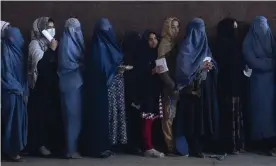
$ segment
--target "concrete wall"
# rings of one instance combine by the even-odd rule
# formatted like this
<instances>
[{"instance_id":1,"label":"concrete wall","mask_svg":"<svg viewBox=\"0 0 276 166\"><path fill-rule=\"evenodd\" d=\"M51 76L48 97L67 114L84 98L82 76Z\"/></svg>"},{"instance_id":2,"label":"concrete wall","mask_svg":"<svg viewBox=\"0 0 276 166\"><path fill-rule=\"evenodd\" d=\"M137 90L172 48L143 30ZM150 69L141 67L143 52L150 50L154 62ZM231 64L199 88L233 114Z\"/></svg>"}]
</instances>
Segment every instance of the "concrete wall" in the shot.
<instances>
[{"instance_id":1,"label":"concrete wall","mask_svg":"<svg viewBox=\"0 0 276 166\"><path fill-rule=\"evenodd\" d=\"M215 26L220 20L227 16L231 16L241 21L249 22L257 15L262 15L268 18L273 32L276 33L276 2L248 2L191 2L184 1L182 2L95 2L91 1L83 2L55 2L51 1L45 2L2 2L2 14L1 19L10 22L15 26L19 27L28 40L33 21L38 17L43 16L51 16L55 21L57 29L57 33L60 34L65 20L70 16L78 17L83 26L85 39L90 39L92 34L94 25L96 20L102 17L108 17L114 27L116 32L119 37L126 31L131 30L135 30L142 31L149 28L159 31L161 29L164 19L170 16L175 16L179 18L181 22L181 34L184 34L185 27L188 21L195 17L202 17L205 21L208 33L212 37L215 33Z\"/></svg>"}]
</instances>

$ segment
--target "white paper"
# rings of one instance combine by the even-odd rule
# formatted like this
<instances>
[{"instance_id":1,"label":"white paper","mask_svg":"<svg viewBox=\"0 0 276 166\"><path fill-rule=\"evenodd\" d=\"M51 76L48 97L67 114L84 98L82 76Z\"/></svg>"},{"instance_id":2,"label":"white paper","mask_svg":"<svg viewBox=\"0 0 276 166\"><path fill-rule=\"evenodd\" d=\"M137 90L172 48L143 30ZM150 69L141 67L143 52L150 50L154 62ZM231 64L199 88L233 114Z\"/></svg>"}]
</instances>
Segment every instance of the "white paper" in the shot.
<instances>
[{"instance_id":1,"label":"white paper","mask_svg":"<svg viewBox=\"0 0 276 166\"><path fill-rule=\"evenodd\" d=\"M204 63L206 61L211 62L212 58L210 57L205 57L203 61Z\"/></svg>"},{"instance_id":2,"label":"white paper","mask_svg":"<svg viewBox=\"0 0 276 166\"><path fill-rule=\"evenodd\" d=\"M139 110L140 109L140 105L137 105L133 103L131 103L131 106Z\"/></svg>"},{"instance_id":3,"label":"white paper","mask_svg":"<svg viewBox=\"0 0 276 166\"><path fill-rule=\"evenodd\" d=\"M120 65L120 67L125 69L126 70L132 70L133 68L133 66L129 65Z\"/></svg>"},{"instance_id":4,"label":"white paper","mask_svg":"<svg viewBox=\"0 0 276 166\"><path fill-rule=\"evenodd\" d=\"M47 30L43 30L42 33L49 42L51 42L53 38L49 33Z\"/></svg>"},{"instance_id":5,"label":"white paper","mask_svg":"<svg viewBox=\"0 0 276 166\"><path fill-rule=\"evenodd\" d=\"M247 77L251 77L252 73L252 69L247 68L249 69L245 70L243 70L244 75Z\"/></svg>"},{"instance_id":6,"label":"white paper","mask_svg":"<svg viewBox=\"0 0 276 166\"><path fill-rule=\"evenodd\" d=\"M253 70L249 68L248 65L245 65L245 67L243 71L243 74L247 77L251 77L252 71Z\"/></svg>"},{"instance_id":7,"label":"white paper","mask_svg":"<svg viewBox=\"0 0 276 166\"><path fill-rule=\"evenodd\" d=\"M162 73L169 71L166 61L166 59L164 58L159 58L161 59L158 59L154 62L156 63L156 67L162 66L162 68L159 72L159 74Z\"/></svg>"}]
</instances>

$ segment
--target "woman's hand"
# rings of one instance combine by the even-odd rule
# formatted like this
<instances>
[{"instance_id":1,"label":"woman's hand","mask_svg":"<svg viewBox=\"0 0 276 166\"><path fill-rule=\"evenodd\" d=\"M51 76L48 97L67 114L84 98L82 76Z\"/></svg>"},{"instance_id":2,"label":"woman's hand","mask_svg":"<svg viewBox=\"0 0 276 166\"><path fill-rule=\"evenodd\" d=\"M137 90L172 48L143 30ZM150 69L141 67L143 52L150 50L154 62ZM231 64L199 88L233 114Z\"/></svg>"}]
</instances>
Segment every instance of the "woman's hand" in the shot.
<instances>
[{"instance_id":1,"label":"woman's hand","mask_svg":"<svg viewBox=\"0 0 276 166\"><path fill-rule=\"evenodd\" d=\"M205 61L204 60L203 69L208 71L211 70L212 70L213 66L213 64L211 62Z\"/></svg>"},{"instance_id":2,"label":"woman's hand","mask_svg":"<svg viewBox=\"0 0 276 166\"><path fill-rule=\"evenodd\" d=\"M55 51L58 45L58 41L54 39L53 38L50 44L50 48L54 51Z\"/></svg>"},{"instance_id":3,"label":"woman's hand","mask_svg":"<svg viewBox=\"0 0 276 166\"><path fill-rule=\"evenodd\" d=\"M118 73L123 74L125 72L125 68L121 66L119 66L118 69Z\"/></svg>"}]
</instances>

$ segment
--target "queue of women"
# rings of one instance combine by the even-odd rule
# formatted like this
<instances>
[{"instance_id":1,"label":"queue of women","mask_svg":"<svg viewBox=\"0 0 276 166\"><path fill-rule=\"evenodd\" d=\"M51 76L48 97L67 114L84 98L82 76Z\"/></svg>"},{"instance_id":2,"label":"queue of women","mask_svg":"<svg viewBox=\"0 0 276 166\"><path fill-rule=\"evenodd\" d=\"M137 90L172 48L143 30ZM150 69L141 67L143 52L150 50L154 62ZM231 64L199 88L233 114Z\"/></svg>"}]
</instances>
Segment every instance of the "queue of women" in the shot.
<instances>
[{"instance_id":1,"label":"queue of women","mask_svg":"<svg viewBox=\"0 0 276 166\"><path fill-rule=\"evenodd\" d=\"M171 17L165 20L161 36L155 32L147 29L141 36L138 32L132 31L126 34L121 44L117 43L112 26L108 19L102 18L95 24L91 45L85 47L82 31L81 24L76 18L69 18L65 23L63 32L59 42L55 38L55 29L54 20L48 17L42 17L34 20L28 51L24 49L24 39L19 29L11 25L7 22L1 21L1 84L2 155L12 161L23 161L21 155L23 151L31 155L39 155L44 157L55 156L62 156L67 159L78 159L82 156L111 157L118 151L140 154L149 157L180 156L191 156L203 158L207 156L205 152L225 153L224 152L237 154L245 151L245 144L253 141L254 148L262 151L267 155L272 156L276 154L276 136L275 79L275 65L276 47L274 39L266 18L258 15L252 22L244 38L239 32L238 20L226 18L219 22L217 29L217 37L214 47L210 50L203 19L195 18L187 24L185 36L180 43L177 40L179 32L180 21L176 17ZM53 38L50 42L41 31L47 31Z\"/></svg>"}]
</instances>

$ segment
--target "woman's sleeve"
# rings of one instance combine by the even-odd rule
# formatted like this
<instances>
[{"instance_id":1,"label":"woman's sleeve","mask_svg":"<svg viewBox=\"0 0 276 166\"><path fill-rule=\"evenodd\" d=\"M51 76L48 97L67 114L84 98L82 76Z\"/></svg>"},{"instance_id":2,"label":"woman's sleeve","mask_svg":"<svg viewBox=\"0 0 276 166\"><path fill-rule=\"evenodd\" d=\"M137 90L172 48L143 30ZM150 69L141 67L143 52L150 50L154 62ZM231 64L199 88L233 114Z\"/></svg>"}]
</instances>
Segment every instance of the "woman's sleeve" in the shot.
<instances>
[{"instance_id":1,"label":"woman's sleeve","mask_svg":"<svg viewBox=\"0 0 276 166\"><path fill-rule=\"evenodd\" d=\"M174 91L175 87L175 83L173 79L171 78L170 73L171 72L167 71L166 72L159 74L161 79L165 85L166 88L172 92ZM163 57L164 59L165 58L165 54ZM161 55L159 58L162 58L162 57ZM170 67L169 70L171 70Z\"/></svg>"},{"instance_id":2,"label":"woman's sleeve","mask_svg":"<svg viewBox=\"0 0 276 166\"><path fill-rule=\"evenodd\" d=\"M249 55L248 51L243 51L244 57L244 59L246 63L249 67L250 68L254 70L265 72L267 72L273 70L273 59L271 58L258 58L253 55Z\"/></svg>"},{"instance_id":3,"label":"woman's sleeve","mask_svg":"<svg viewBox=\"0 0 276 166\"><path fill-rule=\"evenodd\" d=\"M32 73L36 71L38 61L43 57L44 53L44 52L40 47L37 41L34 40L30 43L29 48L28 65L28 73Z\"/></svg>"},{"instance_id":4,"label":"woman's sleeve","mask_svg":"<svg viewBox=\"0 0 276 166\"><path fill-rule=\"evenodd\" d=\"M35 83L37 78L37 65L39 61L43 56L44 55L44 51L40 48L39 43L35 40L34 40L29 44L28 53L28 63L27 67L28 73L28 83L30 88L34 88Z\"/></svg>"}]
</instances>

